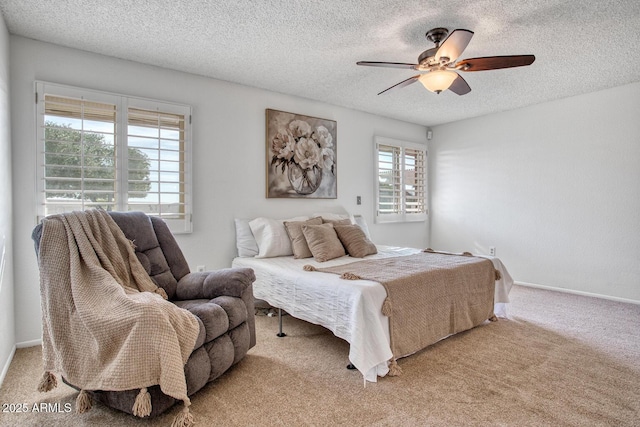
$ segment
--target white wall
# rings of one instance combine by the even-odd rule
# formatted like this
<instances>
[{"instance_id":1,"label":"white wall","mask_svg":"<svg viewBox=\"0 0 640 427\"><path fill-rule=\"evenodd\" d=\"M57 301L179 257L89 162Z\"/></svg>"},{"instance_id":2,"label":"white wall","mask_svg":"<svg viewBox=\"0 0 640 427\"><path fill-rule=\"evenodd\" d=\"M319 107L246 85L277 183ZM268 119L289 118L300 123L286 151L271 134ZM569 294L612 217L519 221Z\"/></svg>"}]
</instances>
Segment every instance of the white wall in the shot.
<instances>
[{"instance_id":1,"label":"white wall","mask_svg":"<svg viewBox=\"0 0 640 427\"><path fill-rule=\"evenodd\" d=\"M14 293L12 259L12 214L11 205L12 195L10 113L9 74L9 43L10 37L3 18L0 13L0 383L1 385L15 348Z\"/></svg>"},{"instance_id":2,"label":"white wall","mask_svg":"<svg viewBox=\"0 0 640 427\"><path fill-rule=\"evenodd\" d=\"M205 265L210 269L229 266L235 253L234 218L264 216L284 218L299 214L345 210L365 216L374 240L379 243L423 247L428 243L427 224L375 225L373 221L373 135L381 135L418 142L426 141L424 127L308 100L94 54L11 36L11 70L14 183L15 244L16 322L16 341L22 342L40 339L40 309L37 267L30 234L36 223L35 196L35 108L33 92L34 79L188 104L194 106L194 233L177 237L191 266ZM265 199L265 108L288 111L337 121L338 200ZM362 205L356 206L357 195L362 196Z\"/></svg>"},{"instance_id":3,"label":"white wall","mask_svg":"<svg viewBox=\"0 0 640 427\"><path fill-rule=\"evenodd\" d=\"M440 249L488 253L489 246L495 246L497 254L504 262L516 281L629 300L640 301L640 83L435 127L433 140L429 143L431 187L431 246Z\"/></svg>"}]
</instances>

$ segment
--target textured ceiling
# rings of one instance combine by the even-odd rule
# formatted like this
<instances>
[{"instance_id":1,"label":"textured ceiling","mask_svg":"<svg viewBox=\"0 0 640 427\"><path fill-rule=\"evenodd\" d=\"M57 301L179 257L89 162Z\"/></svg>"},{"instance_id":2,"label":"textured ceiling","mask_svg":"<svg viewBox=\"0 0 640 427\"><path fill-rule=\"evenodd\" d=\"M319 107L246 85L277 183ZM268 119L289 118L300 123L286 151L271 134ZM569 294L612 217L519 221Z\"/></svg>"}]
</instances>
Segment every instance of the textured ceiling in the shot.
<instances>
[{"instance_id":1,"label":"textured ceiling","mask_svg":"<svg viewBox=\"0 0 640 427\"><path fill-rule=\"evenodd\" d=\"M430 126L640 81L640 1L636 0L478 0L415 1L411 0L310 0L306 1L264 0L130 0L0 0L0 8L10 33L61 45L307 98L410 122ZM419 53L434 46L423 35L433 27L462 28L476 32L461 58L499 55L534 54L537 61L528 67L463 74L473 91L461 97L449 91L436 95L415 84L377 96L378 92L415 74L412 70L355 66L358 60L416 63Z\"/></svg>"}]
</instances>

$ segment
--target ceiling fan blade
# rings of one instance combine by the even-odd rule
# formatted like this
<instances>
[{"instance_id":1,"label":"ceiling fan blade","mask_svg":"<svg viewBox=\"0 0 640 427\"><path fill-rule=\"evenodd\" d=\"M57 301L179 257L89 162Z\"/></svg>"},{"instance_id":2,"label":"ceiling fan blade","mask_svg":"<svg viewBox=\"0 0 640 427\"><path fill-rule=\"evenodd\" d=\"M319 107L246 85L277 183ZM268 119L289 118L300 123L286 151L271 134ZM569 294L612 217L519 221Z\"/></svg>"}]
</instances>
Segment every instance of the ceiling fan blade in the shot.
<instances>
[{"instance_id":1,"label":"ceiling fan blade","mask_svg":"<svg viewBox=\"0 0 640 427\"><path fill-rule=\"evenodd\" d=\"M463 76L458 75L458 76L453 82L449 88L451 91L459 95L464 95L470 92L472 90L471 89L467 82L461 77Z\"/></svg>"},{"instance_id":2,"label":"ceiling fan blade","mask_svg":"<svg viewBox=\"0 0 640 427\"><path fill-rule=\"evenodd\" d=\"M378 93L378 95L380 95L392 89L404 87L417 81L420 76L421 75L416 75L412 77L411 77L392 86L382 91L382 92Z\"/></svg>"},{"instance_id":3,"label":"ceiling fan blade","mask_svg":"<svg viewBox=\"0 0 640 427\"><path fill-rule=\"evenodd\" d=\"M456 64L456 68L462 71L478 71L527 66L532 64L535 60L535 55L512 55L510 56L498 56L474 58L466 59L461 61Z\"/></svg>"},{"instance_id":4,"label":"ceiling fan blade","mask_svg":"<svg viewBox=\"0 0 640 427\"><path fill-rule=\"evenodd\" d=\"M393 68L414 69L418 64L401 63L389 62L382 62L364 61L360 61L355 64L365 66L384 67Z\"/></svg>"},{"instance_id":5,"label":"ceiling fan blade","mask_svg":"<svg viewBox=\"0 0 640 427\"><path fill-rule=\"evenodd\" d=\"M464 29L456 29L444 40L436 53L435 58L438 62L442 58L448 58L447 63L454 62L463 52L469 43L474 34L472 31Z\"/></svg>"}]
</instances>

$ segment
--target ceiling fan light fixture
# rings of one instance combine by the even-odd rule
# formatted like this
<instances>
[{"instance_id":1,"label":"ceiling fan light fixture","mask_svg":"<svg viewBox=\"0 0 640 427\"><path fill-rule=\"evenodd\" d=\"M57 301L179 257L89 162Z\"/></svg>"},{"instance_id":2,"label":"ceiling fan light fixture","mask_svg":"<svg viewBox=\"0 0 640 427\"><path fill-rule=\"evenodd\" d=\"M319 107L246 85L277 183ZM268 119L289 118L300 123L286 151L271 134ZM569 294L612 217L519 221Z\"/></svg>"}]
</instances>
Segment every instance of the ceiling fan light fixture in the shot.
<instances>
[{"instance_id":1,"label":"ceiling fan light fixture","mask_svg":"<svg viewBox=\"0 0 640 427\"><path fill-rule=\"evenodd\" d=\"M452 71L448 70L435 70L421 75L418 80L422 83L425 88L430 91L438 94L443 91L448 89L452 84L458 76L458 74Z\"/></svg>"}]
</instances>

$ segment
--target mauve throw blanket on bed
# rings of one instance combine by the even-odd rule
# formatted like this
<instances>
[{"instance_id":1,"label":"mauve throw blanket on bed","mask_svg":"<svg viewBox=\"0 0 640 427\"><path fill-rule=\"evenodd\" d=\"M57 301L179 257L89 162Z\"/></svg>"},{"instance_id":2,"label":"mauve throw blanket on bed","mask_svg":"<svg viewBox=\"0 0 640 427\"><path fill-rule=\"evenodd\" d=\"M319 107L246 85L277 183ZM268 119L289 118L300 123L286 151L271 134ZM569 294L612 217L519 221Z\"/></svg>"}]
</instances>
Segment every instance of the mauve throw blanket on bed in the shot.
<instances>
[{"instance_id":1,"label":"mauve throw blanket on bed","mask_svg":"<svg viewBox=\"0 0 640 427\"><path fill-rule=\"evenodd\" d=\"M184 366L194 346L198 332L198 321L192 314L167 301L160 295L164 292L153 283L138 260L130 242L108 214L101 210L90 210L47 217L44 221L39 250L43 331L43 357L45 376L42 392L56 385L50 375L55 371L76 387L83 390L108 390L115 391L141 389L140 409L134 405L134 414L141 416L148 415L150 404L146 387L159 384L164 393L186 403L180 423L188 425L191 418L184 371Z\"/></svg>"},{"instance_id":2,"label":"mauve throw blanket on bed","mask_svg":"<svg viewBox=\"0 0 640 427\"><path fill-rule=\"evenodd\" d=\"M341 274L343 279L352 280L362 279L379 282L386 288L387 296L382 308L384 314L389 317L389 328L391 349L395 358L410 355L445 337L474 327L493 316L496 273L492 262L487 259L429 252L424 252L407 256L361 261L334 267L320 268L305 266L307 270Z\"/></svg>"}]
</instances>

